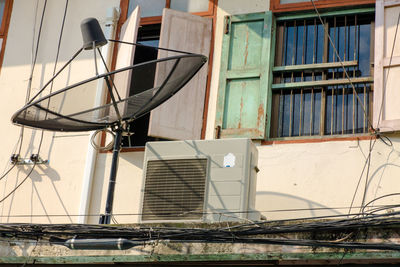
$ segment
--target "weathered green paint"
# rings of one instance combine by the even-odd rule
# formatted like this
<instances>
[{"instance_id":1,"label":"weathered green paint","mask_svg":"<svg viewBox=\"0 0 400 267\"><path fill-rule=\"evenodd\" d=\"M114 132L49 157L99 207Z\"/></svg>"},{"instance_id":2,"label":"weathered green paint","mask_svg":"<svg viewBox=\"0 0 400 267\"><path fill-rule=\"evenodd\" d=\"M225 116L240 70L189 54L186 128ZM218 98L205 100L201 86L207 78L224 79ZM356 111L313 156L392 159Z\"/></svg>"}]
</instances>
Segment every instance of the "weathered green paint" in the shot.
<instances>
[{"instance_id":1,"label":"weathered green paint","mask_svg":"<svg viewBox=\"0 0 400 267\"><path fill-rule=\"evenodd\" d=\"M297 88L314 87L330 86L334 85L338 85L362 83L372 83L373 81L373 77L362 77L364 78L360 78L342 79L326 80L312 81L302 82L284 83L274 84L272 85L272 89L293 89Z\"/></svg>"},{"instance_id":2,"label":"weathered green paint","mask_svg":"<svg viewBox=\"0 0 400 267\"><path fill-rule=\"evenodd\" d=\"M220 262L225 261L303 261L338 260L365 260L372 262L375 260L387 259L400 260L400 252L370 252L366 251L362 252L350 252L344 253L344 249L334 253L271 253L249 254L205 254L171 255L160 255L156 254L148 255L127 255L93 256L80 256L26 257L4 257L0 258L0 263L17 264L30 263L35 262L35 264L74 264L117 263L132 263L167 262L194 262L203 261L211 262L216 261Z\"/></svg>"},{"instance_id":3,"label":"weathered green paint","mask_svg":"<svg viewBox=\"0 0 400 267\"><path fill-rule=\"evenodd\" d=\"M255 139L264 139L265 137L267 102L269 87L269 81L272 73L269 62L270 62L271 42L272 13L268 11L265 13L259 13L231 16L229 20L229 30L224 34L222 48L221 63L216 116L216 126L221 126L221 137L247 137Z\"/></svg>"},{"instance_id":4,"label":"weathered green paint","mask_svg":"<svg viewBox=\"0 0 400 267\"><path fill-rule=\"evenodd\" d=\"M268 61L269 66L267 95L267 105L266 124L266 139L270 138L271 127L272 107L272 92L273 74L272 70L275 64L276 34L276 20L273 18L271 18L272 22L271 39L270 46L271 44L271 51L269 55L269 63Z\"/></svg>"},{"instance_id":5,"label":"weathered green paint","mask_svg":"<svg viewBox=\"0 0 400 267\"><path fill-rule=\"evenodd\" d=\"M249 69L245 72L244 72L241 70L228 70L226 73L226 78L229 79L241 79L252 78L256 78L260 77L261 73L259 68L255 68L253 69Z\"/></svg>"},{"instance_id":6,"label":"weathered green paint","mask_svg":"<svg viewBox=\"0 0 400 267\"><path fill-rule=\"evenodd\" d=\"M273 72L291 72L296 71L313 70L317 70L334 68L349 67L353 67L358 65L358 61L345 61L341 63L339 62L322 63L314 64L290 65L284 66L277 66L273 67Z\"/></svg>"},{"instance_id":7,"label":"weathered green paint","mask_svg":"<svg viewBox=\"0 0 400 267\"><path fill-rule=\"evenodd\" d=\"M257 21L264 20L265 16L265 14L263 13L252 13L248 14L243 14L231 16L231 22L240 22L247 21L245 22Z\"/></svg>"},{"instance_id":8,"label":"weathered green paint","mask_svg":"<svg viewBox=\"0 0 400 267\"><path fill-rule=\"evenodd\" d=\"M339 10L335 10L323 12L320 12L321 17L339 16L343 15L362 14L370 14L375 12L375 8L373 7L367 7L363 8L349 9ZM312 11L302 12L298 12L290 14L287 14L277 17L277 21L291 20L296 19L300 19L313 18L317 17L317 15L314 10Z\"/></svg>"}]
</instances>

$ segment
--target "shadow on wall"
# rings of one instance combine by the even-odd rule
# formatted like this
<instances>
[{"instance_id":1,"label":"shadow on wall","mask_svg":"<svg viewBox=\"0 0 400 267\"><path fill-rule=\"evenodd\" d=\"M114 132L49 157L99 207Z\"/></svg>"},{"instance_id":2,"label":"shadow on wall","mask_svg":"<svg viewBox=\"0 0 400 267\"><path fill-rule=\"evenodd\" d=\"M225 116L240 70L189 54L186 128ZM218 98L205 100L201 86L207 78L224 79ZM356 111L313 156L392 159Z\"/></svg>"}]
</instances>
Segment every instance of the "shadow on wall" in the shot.
<instances>
[{"instance_id":1,"label":"shadow on wall","mask_svg":"<svg viewBox=\"0 0 400 267\"><path fill-rule=\"evenodd\" d=\"M288 194L276 192L268 191L257 191L256 196L256 209L261 212L261 214L267 217L267 220L274 219L283 219L292 218L325 216L334 215L338 215L347 214L348 208L338 211L342 208L332 208L310 200L296 196ZM263 206L262 206L258 203L263 203Z\"/></svg>"},{"instance_id":2,"label":"shadow on wall","mask_svg":"<svg viewBox=\"0 0 400 267\"><path fill-rule=\"evenodd\" d=\"M389 185L393 182L392 179L398 180L398 177L392 176L390 170L394 168L400 168L400 164L398 164L400 156L400 152L394 148L392 143L391 151L387 155L385 163L379 166L370 174L365 191L365 195L368 196L368 191L371 190L370 197L366 199L364 205L370 206L369 208L365 207L365 211L368 212L368 210L373 209L375 204L379 203L382 205L398 204L398 196L390 199L386 197L397 195L399 194L397 189L398 188L394 187L392 192L388 192L387 188L393 188ZM397 155L397 157L391 160L392 155ZM371 163L373 163L373 159L374 155L372 155ZM386 182L389 186L385 186L385 182ZM376 200L383 199L380 201L373 201ZM373 182L377 179L376 183ZM386 202L390 200L390 203Z\"/></svg>"},{"instance_id":3,"label":"shadow on wall","mask_svg":"<svg viewBox=\"0 0 400 267\"><path fill-rule=\"evenodd\" d=\"M38 208L33 206L36 203L40 203L41 208L43 212L44 216L39 219L47 218L48 223L52 223L51 214L47 213L47 208L44 201L42 200L41 196L50 194L56 196L51 204L53 206L58 204L62 211L56 215L61 215L62 218L68 218L68 221L72 223L73 221L63 200L55 183L55 182L61 180L60 176L56 170L48 166L42 167L44 166L37 165L28 178L31 182L31 191L30 196L27 196L27 200L29 197L30 210L30 214L38 214L37 212ZM18 175L21 179L16 180L15 188L20 183L22 183L23 179L31 170L31 166L24 166L23 165L24 169L18 169ZM51 184L53 192L40 192L36 184L42 182L46 182L50 179ZM14 196L12 196L10 202L9 208L7 214L7 222L10 222L10 218L13 218L13 206ZM20 218L25 221L29 216L31 221L36 220L25 213L26 217ZM35 196L37 197L38 201L34 201ZM1 211L2 215L4 215L4 210ZM40 168L40 172L36 171ZM23 174L19 175L22 171Z\"/></svg>"},{"instance_id":4,"label":"shadow on wall","mask_svg":"<svg viewBox=\"0 0 400 267\"><path fill-rule=\"evenodd\" d=\"M104 206L106 198L106 193L108 189L109 183L110 170L112 155L111 153L100 153L97 158L95 176L93 183L90 202L90 214L104 214ZM128 152L124 153L120 153L119 160L116 182L116 193L129 182L131 186L132 183L141 185L142 181L142 175L141 170L133 173L141 173L138 176L133 174L132 170L132 166L136 167L140 170L143 168L143 152ZM126 198L122 198L115 194L114 199L114 211L118 210L120 202L126 201ZM88 219L88 223L98 223L99 219L99 216L90 216ZM124 192L128 188L122 188ZM136 216L133 216L134 220L136 220ZM131 187L127 190L133 190ZM137 213L135 210L133 213ZM117 220L118 216L116 216Z\"/></svg>"},{"instance_id":5,"label":"shadow on wall","mask_svg":"<svg viewBox=\"0 0 400 267\"><path fill-rule=\"evenodd\" d=\"M14 0L6 47L5 59L3 67L26 65L31 63L31 54L32 46L36 45L40 22L44 4L44 1L39 1L36 7L36 1L22 2ZM69 1L66 17L59 58L59 62L65 62L81 47L83 43L80 26L81 21L89 17L96 17L100 22L104 30L104 19L108 8L113 6L110 1L86 0L83 5L83 1ZM65 5L65 1L49 1L46 5L45 15L43 21L37 64L54 63L54 59L56 54L58 40L62 23ZM93 54L87 53L88 54L80 59L84 60L91 59Z\"/></svg>"}]
</instances>

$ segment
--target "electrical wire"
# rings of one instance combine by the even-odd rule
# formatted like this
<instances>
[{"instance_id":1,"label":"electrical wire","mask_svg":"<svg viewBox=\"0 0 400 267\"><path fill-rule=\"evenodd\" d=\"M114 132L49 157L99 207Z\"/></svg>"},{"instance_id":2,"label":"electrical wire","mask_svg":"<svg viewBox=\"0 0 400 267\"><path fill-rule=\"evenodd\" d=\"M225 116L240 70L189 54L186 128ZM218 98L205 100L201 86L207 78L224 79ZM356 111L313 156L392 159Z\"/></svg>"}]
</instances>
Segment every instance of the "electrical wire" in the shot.
<instances>
[{"instance_id":1,"label":"electrical wire","mask_svg":"<svg viewBox=\"0 0 400 267\"><path fill-rule=\"evenodd\" d=\"M367 158L366 157L365 162L359 178L358 181L356 188L353 195L351 203L349 208L348 213L349 214L351 213L351 209L353 208L354 201L358 191L359 186L361 182L365 169L366 168L369 161L370 161L370 157L372 150L371 150L371 146L370 144L370 149ZM372 149L373 149L376 142L374 142L372 146ZM359 207L362 208L362 206ZM372 138L371 139L372 141Z\"/></svg>"},{"instance_id":2,"label":"electrical wire","mask_svg":"<svg viewBox=\"0 0 400 267\"><path fill-rule=\"evenodd\" d=\"M38 34L35 52L34 51L34 46L32 46L32 59L30 76L28 80L28 84L26 92L26 96L25 103L28 101L32 86L32 81L34 69L36 64L40 39L42 28L44 17L44 15L47 3L47 0L46 0L43 7L41 20L40 21L39 33ZM12 154L16 154L17 149L19 143L18 153L17 154L20 155L21 153L23 141L24 133L24 127L21 127L19 137L17 141L16 145ZM17 164L13 164L0 178L0 180L1 180L7 176L16 165ZM38 1L37 1L35 10L35 14L37 15L38 5ZM36 24L35 22L34 25L33 31L35 34L36 28ZM35 17L35 21L36 23L36 15Z\"/></svg>"},{"instance_id":3,"label":"electrical wire","mask_svg":"<svg viewBox=\"0 0 400 267\"><path fill-rule=\"evenodd\" d=\"M277 220L272 220L264 221L266 220L258 221L250 221L249 225L261 225L265 223L281 223L285 224L297 221L318 220L338 219L341 218L348 219L350 215L356 218L360 217L364 213L355 213L349 215L345 214L337 215L329 215L321 216L305 217L293 219ZM16 218L23 217L83 217L81 216L90 217L98 217L102 214L94 214L54 214L32 215L33 214L27 215L22 214L18 215L0 216L1 217L12 217ZM250 213L247 211L242 212L213 212L193 213L200 216L209 215L223 215L227 217L234 217L229 214L246 213ZM134 216L145 215L149 213L123 213L121 214L113 214L113 216L117 216L121 217L128 216ZM382 208L386 208L388 206L384 205L385 206L375 206L376 209ZM390 216L394 216L398 214L395 213L391 213ZM178 217L181 215L173 214ZM244 219L241 220L244 221Z\"/></svg>"},{"instance_id":4,"label":"electrical wire","mask_svg":"<svg viewBox=\"0 0 400 267\"><path fill-rule=\"evenodd\" d=\"M111 150L113 147L115 140L115 134L111 131L107 129L103 129L105 130L97 130L92 134L90 138L90 142L93 148L100 151L104 151ZM97 135L98 134L102 132L104 132L103 131L110 134L112 138L112 141L111 141L106 145L103 147L97 144L96 145L95 139Z\"/></svg>"},{"instance_id":5,"label":"electrical wire","mask_svg":"<svg viewBox=\"0 0 400 267\"><path fill-rule=\"evenodd\" d=\"M10 191L7 195L0 199L0 203L4 202L7 198L11 196L23 183L29 178L34 169L36 165L36 163L34 163L32 167L26 176L14 189Z\"/></svg>"},{"instance_id":6,"label":"electrical wire","mask_svg":"<svg viewBox=\"0 0 400 267\"><path fill-rule=\"evenodd\" d=\"M28 81L26 96L25 101L25 105L29 100L30 96L32 87L32 82L35 68L38 55L39 48L41 37L42 29L44 18L45 13L47 5L47 0L45 0L42 11L37 39L35 51L31 65L31 70L30 75ZM20 146L18 154L22 153L21 152L22 146L23 141L24 131L25 128L22 126L20 131Z\"/></svg>"},{"instance_id":7,"label":"electrical wire","mask_svg":"<svg viewBox=\"0 0 400 267\"><path fill-rule=\"evenodd\" d=\"M0 177L0 181L1 180L7 176L16 165L17 164L13 164L11 167L12 168L10 168Z\"/></svg>"},{"instance_id":8,"label":"electrical wire","mask_svg":"<svg viewBox=\"0 0 400 267\"><path fill-rule=\"evenodd\" d=\"M29 76L27 89L25 103L27 103L29 99L31 91L33 75L36 64L41 36L42 28L47 4L47 0L45 0L43 7L38 34L37 39L35 52L32 59L30 76ZM23 179L21 183L16 186L12 191L3 198L0 201L0 203L7 199L10 195L16 191L28 178L31 173L33 172L33 166L31 170L32 171L29 171L27 176ZM18 155L20 155L22 147L24 132L24 127L21 127L20 131L19 140L19 144ZM7 176L16 165L17 164L13 164L13 165L0 179L0 180ZM35 25L34 27L34 33L35 31ZM33 46L32 48L32 53L33 51ZM36 5L36 10L37 10L37 6ZM37 15L37 11L36 12Z\"/></svg>"},{"instance_id":9,"label":"electrical wire","mask_svg":"<svg viewBox=\"0 0 400 267\"><path fill-rule=\"evenodd\" d=\"M335 54L335 55L338 59L345 74L353 90L353 93L356 97L358 102L362 109L364 114L364 118L366 118L371 129L375 131L375 130L371 121L370 120L363 103L360 98L350 77L346 69L334 43L333 42L329 33L326 27L323 27L325 34L326 34ZM322 25L325 26L321 16L314 2L314 0L310 0L319 19Z\"/></svg>"},{"instance_id":10,"label":"electrical wire","mask_svg":"<svg viewBox=\"0 0 400 267\"><path fill-rule=\"evenodd\" d=\"M374 141L374 144L372 144L372 137L370 140L369 149L368 160L366 176L365 181L363 196L361 203L360 213L363 209L365 203L368 186L369 179L370 165L371 165L372 153L373 148L376 142L376 138Z\"/></svg>"},{"instance_id":11,"label":"electrical wire","mask_svg":"<svg viewBox=\"0 0 400 267\"><path fill-rule=\"evenodd\" d=\"M64 30L66 16L67 14L67 12L69 0L66 0L65 5L60 33L58 41L56 56L53 71L52 76L54 76L56 72L60 51L62 38ZM38 153L38 156L41 149L42 144L44 135L44 130L41 130L41 135L39 143L37 155ZM54 81L52 81L50 87L49 94L51 94L53 89ZM50 105L50 99L47 103L47 108L45 109L48 109ZM46 113L45 118L46 119L48 114L49 113Z\"/></svg>"},{"instance_id":12,"label":"electrical wire","mask_svg":"<svg viewBox=\"0 0 400 267\"><path fill-rule=\"evenodd\" d=\"M33 74L36 63L39 47L40 39L45 12L46 10L47 0L45 0L44 6L43 8L37 40L35 54L31 70L31 74L29 79L28 86L29 89L27 95L26 102L28 102L30 97L30 91L32 83ZM66 0L60 33L59 39L58 41L56 57L53 72L53 76L55 74L59 56L61 45L62 38L65 24L65 22L69 0ZM24 179L10 192L4 197L0 199L0 203L4 202L7 198L11 196L21 185L25 183L32 173L37 165L35 161L33 166ZM40 141L38 146L37 153L39 156L43 140L44 132L42 129L41 134ZM53 81L50 88L50 94L53 87ZM13 167L6 173L8 174L15 165L14 163ZM22 126L22 137L23 135L23 128ZM0 180L3 178L1 176ZM50 102L47 103L50 105ZM22 144L22 139L21 142Z\"/></svg>"},{"instance_id":13,"label":"electrical wire","mask_svg":"<svg viewBox=\"0 0 400 267\"><path fill-rule=\"evenodd\" d=\"M364 113L365 118L367 119L370 126L375 132L375 133L379 138L379 133L374 128L367 114L364 106L359 97L357 93L354 85L351 81L349 74L344 66L339 54L330 36L325 27L324 28L325 34L327 35L335 54L342 66L342 68L353 89L353 93L356 97L359 104L362 108ZM372 146L372 139L371 137L369 148L369 153L360 176L359 182L358 183L350 206L349 213L350 213L360 182L366 166L367 166L366 179L362 201L361 207L364 205L366 197L367 187L371 162L371 156L372 150L375 144L376 140ZM390 66L392 60L395 43L397 33L400 20L400 13L399 13L394 40L393 44L392 49L389 66ZM314 0L310 0L319 19L322 25L325 25L316 6ZM382 142L389 146L393 145L392 141L385 135L385 140L382 140ZM380 119L383 106L383 98L382 100L378 121L378 125ZM384 87L385 89L389 73L387 73L387 76ZM361 210L364 210L364 208L361 208Z\"/></svg>"},{"instance_id":14,"label":"electrical wire","mask_svg":"<svg viewBox=\"0 0 400 267\"><path fill-rule=\"evenodd\" d=\"M399 217L376 215L363 218L307 222L303 220L298 220L289 224L285 221L259 222L259 225L249 224L242 224L220 228L184 228L162 227L150 227L141 225L136 227L129 227L98 225L70 224L47 224L43 225L27 224L0 224L0 234L4 237L26 240L53 240L52 244L62 244L63 240L70 238L84 239L89 238L100 240L104 238L125 238L137 242L157 242L162 241L180 243L236 243L259 244L288 245L356 249L400 250L400 245L386 242L359 242L357 237L353 237L351 241L345 242L341 239L337 240L334 234L326 238L325 231L339 231L343 232L356 231L363 229L368 230L374 228L391 228L400 226ZM276 238L276 235L283 234L301 233L302 232L310 233L313 239L302 239Z\"/></svg>"},{"instance_id":15,"label":"electrical wire","mask_svg":"<svg viewBox=\"0 0 400 267\"><path fill-rule=\"evenodd\" d=\"M387 194L376 198L370 201L366 204L365 204L363 208L362 212L363 214L366 207L367 207L374 202L383 198L389 197L392 196L396 196L400 195L400 193L390 193L392 194ZM391 207L395 207L400 206L400 205L391 205ZM387 204L386 206L388 206Z\"/></svg>"},{"instance_id":16,"label":"electrical wire","mask_svg":"<svg viewBox=\"0 0 400 267\"><path fill-rule=\"evenodd\" d=\"M360 98L359 97L354 85L352 82L350 77L341 59L336 47L331 38L326 28L327 27L323 27L326 35L327 35L336 57L337 57L348 80L353 90L353 93L356 97L359 104L362 108L364 113L364 116L367 120L370 127L374 132L374 133L378 138L380 133L374 128L372 122L371 122L364 106ZM359 187L360 182L366 167L367 167L366 178L363 195L361 207L363 207L366 197L370 167L371 163L371 154L376 141L376 138L372 146L372 137L370 140L369 151L368 156L366 160L358 182L356 189L354 193L348 213L350 213L353 204ZM322 18L314 2L314 0L310 0L319 19L322 25L324 25ZM387 145L392 146L391 140L387 137L384 138L386 139L381 141ZM396 29L395 38L396 40L397 31L400 19L400 12L399 15ZM390 61L390 63L393 55L394 46L393 42L392 52ZM381 111L382 111L383 104L382 100ZM360 211L364 209L361 208ZM386 88L386 82L385 85Z\"/></svg>"},{"instance_id":17,"label":"electrical wire","mask_svg":"<svg viewBox=\"0 0 400 267\"><path fill-rule=\"evenodd\" d=\"M329 210L334 210L339 208L302 208L300 209L290 209L272 210L250 211L228 211L224 212L220 211L196 212L191 212L189 213L201 216L208 215L218 215L235 218L241 220L248 220L238 217L239 214L264 213L289 212L304 211ZM83 217L98 217L103 214L91 213L93 214L29 214L7 215L0 215L0 218L5 217L21 218L28 217ZM351 214L342 214L332 215L318 216L297 218L291 220L304 220L319 219L346 218L350 216L360 216L364 213L355 213ZM124 217L129 216L140 216L150 214L148 213L113 213L114 216ZM166 212L161 215L172 215L181 216L186 214L189 212L179 214ZM381 206L370 206L376 209L387 207L387 205L383 205ZM350 207L340 207L340 209L347 209ZM355 208L363 208L360 206L356 206ZM236 214L237 216L231 216ZM268 222L272 222L269 219Z\"/></svg>"}]
</instances>

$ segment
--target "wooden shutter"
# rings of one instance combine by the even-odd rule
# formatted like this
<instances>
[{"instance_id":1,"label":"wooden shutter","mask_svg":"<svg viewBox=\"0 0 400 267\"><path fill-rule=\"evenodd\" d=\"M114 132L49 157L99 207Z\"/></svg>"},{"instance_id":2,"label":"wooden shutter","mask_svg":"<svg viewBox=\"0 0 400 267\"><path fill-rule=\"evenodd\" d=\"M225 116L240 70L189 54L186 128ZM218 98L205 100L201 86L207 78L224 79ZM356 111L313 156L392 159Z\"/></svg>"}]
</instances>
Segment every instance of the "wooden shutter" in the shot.
<instances>
[{"instance_id":1,"label":"wooden shutter","mask_svg":"<svg viewBox=\"0 0 400 267\"><path fill-rule=\"evenodd\" d=\"M203 119L204 104L207 78L208 68L207 62L187 85L173 97L151 112L148 135L151 136L169 139L188 140L200 139ZM210 52L212 21L210 18L206 18L179 11L164 8L161 27L159 47L184 51L206 55L208 57ZM176 53L160 50L158 56L160 58L176 55ZM158 78L165 76L159 69L157 73Z\"/></svg>"},{"instance_id":2,"label":"wooden shutter","mask_svg":"<svg viewBox=\"0 0 400 267\"><path fill-rule=\"evenodd\" d=\"M374 98L373 123L375 128L379 128L381 132L396 131L400 131L400 110L399 106L400 94L399 86L400 80L400 27L395 40L397 22L400 11L400 0L392 0L390 1L376 0L376 7L375 46L374 88ZM393 57L391 57L393 44L395 44L393 52Z\"/></svg>"},{"instance_id":3,"label":"wooden shutter","mask_svg":"<svg viewBox=\"0 0 400 267\"><path fill-rule=\"evenodd\" d=\"M121 27L120 36L119 40L127 42L132 42L136 43L139 25L140 19L140 8L138 5L126 21ZM116 65L115 69L118 69L132 65L133 65L135 52L135 46L124 44L119 44L118 52L116 61ZM130 86L132 71L125 71L115 75L114 81L115 87L116 87L121 98L122 99L129 97L130 90ZM122 110L119 111L122 115L127 105L126 104L122 106Z\"/></svg>"},{"instance_id":4,"label":"wooden shutter","mask_svg":"<svg viewBox=\"0 0 400 267\"><path fill-rule=\"evenodd\" d=\"M271 67L270 67L272 39L272 12L230 16L225 18L225 33L223 38L220 73L220 78L217 103L216 124L218 131L217 138L222 137L247 137L255 139L264 139L266 132L266 112L270 104L269 88L271 84Z\"/></svg>"}]
</instances>

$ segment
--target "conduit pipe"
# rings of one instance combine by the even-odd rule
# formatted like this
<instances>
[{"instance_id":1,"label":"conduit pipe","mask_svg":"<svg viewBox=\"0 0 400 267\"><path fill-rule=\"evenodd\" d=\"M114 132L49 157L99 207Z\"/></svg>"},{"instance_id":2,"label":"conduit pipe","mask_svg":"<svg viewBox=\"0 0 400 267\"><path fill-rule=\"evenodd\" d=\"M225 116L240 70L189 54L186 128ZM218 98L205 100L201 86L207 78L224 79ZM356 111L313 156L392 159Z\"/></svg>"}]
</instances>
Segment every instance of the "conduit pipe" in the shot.
<instances>
[{"instance_id":1,"label":"conduit pipe","mask_svg":"<svg viewBox=\"0 0 400 267\"><path fill-rule=\"evenodd\" d=\"M95 133L91 131L88 141L88 146L85 164L80 201L78 223L86 224L88 220L87 214L89 213L91 194L98 152L91 144L92 135ZM119 8L114 7L107 10L107 15L105 20L101 24L105 25L103 31L106 39L114 39L116 26L119 16ZM98 80L96 94L94 105L97 106L104 104L104 100L106 96L106 88L103 80ZM112 57L113 46L113 42L107 42L109 43L101 48L101 52L104 56L109 69ZM99 68L99 73L104 73L106 70L103 64L98 64ZM99 134L94 138L99 138Z\"/></svg>"}]
</instances>

